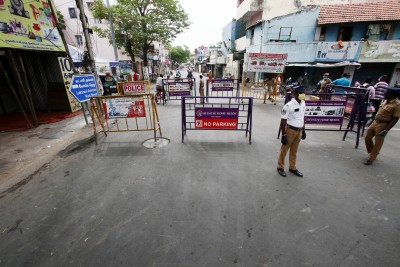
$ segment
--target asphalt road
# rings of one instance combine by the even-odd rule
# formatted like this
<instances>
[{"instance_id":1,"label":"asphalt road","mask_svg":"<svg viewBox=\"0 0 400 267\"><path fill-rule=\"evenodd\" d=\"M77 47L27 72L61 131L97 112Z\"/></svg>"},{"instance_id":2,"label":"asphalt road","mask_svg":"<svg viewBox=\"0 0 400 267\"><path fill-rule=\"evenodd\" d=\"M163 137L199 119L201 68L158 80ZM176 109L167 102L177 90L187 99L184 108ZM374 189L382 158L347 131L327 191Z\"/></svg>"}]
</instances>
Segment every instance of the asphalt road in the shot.
<instances>
[{"instance_id":1,"label":"asphalt road","mask_svg":"<svg viewBox=\"0 0 400 267\"><path fill-rule=\"evenodd\" d=\"M298 167L304 174L304 179L289 174L285 179L277 174L276 165L280 142L276 139L282 98L276 106L255 101L253 117L253 133L251 146L243 132L215 131L188 131L185 142L181 142L181 114L179 101L170 101L164 106L158 105L163 136L170 139L170 144L162 148L146 149L141 143L152 136L150 132L130 133L111 133L106 137L99 135L99 144L89 143L73 154L63 153L35 174L32 180L17 191L0 199L0 266L400 266L400 211L399 207L400 185L398 171L399 160L398 155L399 133L396 129L388 135L382 153L372 166L362 165L366 154L362 138L359 149L355 149L355 134L351 133L342 142L342 133L309 131L307 139L300 144Z\"/></svg>"}]
</instances>

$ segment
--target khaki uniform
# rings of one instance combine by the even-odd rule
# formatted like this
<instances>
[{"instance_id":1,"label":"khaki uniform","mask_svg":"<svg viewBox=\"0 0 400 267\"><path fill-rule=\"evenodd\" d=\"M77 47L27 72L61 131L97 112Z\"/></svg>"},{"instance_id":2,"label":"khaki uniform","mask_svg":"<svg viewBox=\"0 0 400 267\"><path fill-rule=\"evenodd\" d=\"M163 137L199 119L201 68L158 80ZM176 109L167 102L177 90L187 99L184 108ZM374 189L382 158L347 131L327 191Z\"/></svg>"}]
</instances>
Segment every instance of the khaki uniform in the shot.
<instances>
[{"instance_id":1,"label":"khaki uniform","mask_svg":"<svg viewBox=\"0 0 400 267\"><path fill-rule=\"evenodd\" d=\"M199 91L200 96L204 96L204 81L201 79L200 78ZM204 99L201 99L200 102L203 103L204 103Z\"/></svg>"},{"instance_id":2,"label":"khaki uniform","mask_svg":"<svg viewBox=\"0 0 400 267\"><path fill-rule=\"evenodd\" d=\"M282 145L280 151L278 162L278 168L284 169L286 153L290 150L289 159L289 169L296 170L296 166L297 152L301 139L302 133L302 129L304 126L304 118L306 106L305 105L305 101L301 101L299 104L296 99L292 98L283 108L281 114L281 119L286 119L287 121L286 135L288 142L286 145Z\"/></svg>"},{"instance_id":3,"label":"khaki uniform","mask_svg":"<svg viewBox=\"0 0 400 267\"><path fill-rule=\"evenodd\" d=\"M379 133L386 129L387 125L395 118L400 117L400 99L395 99L393 100L384 102L382 106L380 107L378 112L375 117L375 120L370 126L367 130L365 138L366 149L369 154L368 156L368 160L373 161L376 159L383 145L385 136L378 136ZM375 137L375 145L372 139Z\"/></svg>"}]
</instances>

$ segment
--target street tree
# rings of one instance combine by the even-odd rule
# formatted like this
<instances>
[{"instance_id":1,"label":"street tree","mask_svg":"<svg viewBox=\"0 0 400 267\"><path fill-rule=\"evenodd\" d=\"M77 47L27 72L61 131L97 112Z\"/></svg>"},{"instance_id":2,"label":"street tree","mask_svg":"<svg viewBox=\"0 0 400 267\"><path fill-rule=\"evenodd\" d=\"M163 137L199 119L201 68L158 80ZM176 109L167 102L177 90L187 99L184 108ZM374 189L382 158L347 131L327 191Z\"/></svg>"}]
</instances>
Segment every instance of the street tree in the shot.
<instances>
[{"instance_id":1,"label":"street tree","mask_svg":"<svg viewBox=\"0 0 400 267\"><path fill-rule=\"evenodd\" d=\"M166 44L170 43L179 34L190 25L187 14L183 9L177 0L117 0L115 4L110 7L113 22L116 44L120 48L124 48L131 58L134 63L136 55L143 59L145 69L148 65L148 54L151 46L155 41ZM92 10L95 18L108 20L108 10L103 1L96 1ZM107 36L112 43L110 30L97 27L93 29L101 36Z\"/></svg>"},{"instance_id":2,"label":"street tree","mask_svg":"<svg viewBox=\"0 0 400 267\"><path fill-rule=\"evenodd\" d=\"M170 48L169 54L170 56L170 60L179 64L188 62L190 58L190 51L188 47L186 46L178 46Z\"/></svg>"}]
</instances>

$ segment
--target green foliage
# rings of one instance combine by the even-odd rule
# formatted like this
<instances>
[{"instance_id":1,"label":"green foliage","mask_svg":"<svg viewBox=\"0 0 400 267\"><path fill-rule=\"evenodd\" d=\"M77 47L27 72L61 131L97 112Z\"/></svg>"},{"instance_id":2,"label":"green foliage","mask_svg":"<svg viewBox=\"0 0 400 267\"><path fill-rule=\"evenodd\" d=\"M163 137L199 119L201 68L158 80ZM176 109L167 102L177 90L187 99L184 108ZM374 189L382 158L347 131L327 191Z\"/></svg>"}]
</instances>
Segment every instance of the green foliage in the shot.
<instances>
[{"instance_id":1,"label":"green foliage","mask_svg":"<svg viewBox=\"0 0 400 267\"><path fill-rule=\"evenodd\" d=\"M147 66L147 56L150 45L156 41L166 44L171 42L176 36L189 26L188 17L177 0L117 0L116 4L110 7L112 14L112 18L117 46L125 49L134 61L134 55L139 55L143 57L144 65ZM96 1L92 11L95 18L108 20L108 12L107 8L102 1ZM111 40L110 31L99 28L96 28L95 31L101 35L106 36Z\"/></svg>"},{"instance_id":2,"label":"green foliage","mask_svg":"<svg viewBox=\"0 0 400 267\"><path fill-rule=\"evenodd\" d=\"M58 24L61 29L65 30L66 28L65 22L65 18L64 17L60 11L56 11L56 15Z\"/></svg>"},{"instance_id":3,"label":"green foliage","mask_svg":"<svg viewBox=\"0 0 400 267\"><path fill-rule=\"evenodd\" d=\"M175 62L180 64L188 62L190 58L190 51L188 47L186 46L183 47L179 46L175 46L177 47L172 47L170 50L170 59Z\"/></svg>"}]
</instances>

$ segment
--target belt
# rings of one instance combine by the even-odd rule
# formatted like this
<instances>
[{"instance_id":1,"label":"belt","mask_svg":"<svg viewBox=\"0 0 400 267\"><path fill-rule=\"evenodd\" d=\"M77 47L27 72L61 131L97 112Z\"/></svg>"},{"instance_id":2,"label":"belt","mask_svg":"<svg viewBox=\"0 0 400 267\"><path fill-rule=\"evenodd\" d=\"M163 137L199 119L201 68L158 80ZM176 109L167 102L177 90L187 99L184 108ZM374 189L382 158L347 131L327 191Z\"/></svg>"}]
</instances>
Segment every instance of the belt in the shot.
<instances>
[{"instance_id":1,"label":"belt","mask_svg":"<svg viewBox=\"0 0 400 267\"><path fill-rule=\"evenodd\" d=\"M390 123L390 121L378 120L380 119L375 118L375 122L378 123Z\"/></svg>"},{"instance_id":2,"label":"belt","mask_svg":"<svg viewBox=\"0 0 400 267\"><path fill-rule=\"evenodd\" d=\"M299 128L289 125L287 125L288 127L289 128L296 131L300 131L304 128Z\"/></svg>"}]
</instances>

